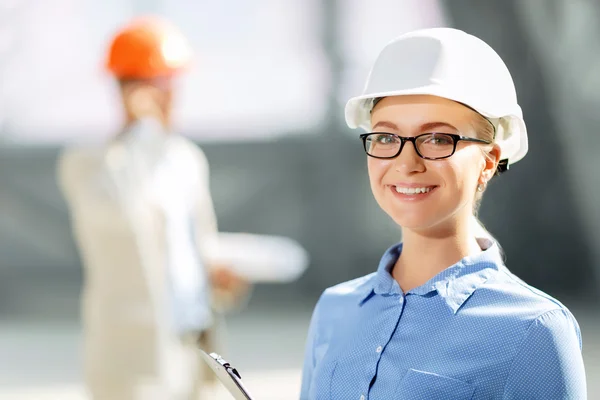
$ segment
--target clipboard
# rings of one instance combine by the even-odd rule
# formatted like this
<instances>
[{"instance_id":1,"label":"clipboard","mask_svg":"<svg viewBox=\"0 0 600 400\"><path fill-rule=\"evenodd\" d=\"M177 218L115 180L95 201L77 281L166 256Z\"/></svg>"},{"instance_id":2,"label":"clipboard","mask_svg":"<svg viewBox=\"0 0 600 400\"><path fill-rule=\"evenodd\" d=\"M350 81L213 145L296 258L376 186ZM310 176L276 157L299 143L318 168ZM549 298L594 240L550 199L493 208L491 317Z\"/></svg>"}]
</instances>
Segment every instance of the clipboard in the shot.
<instances>
[{"instance_id":1,"label":"clipboard","mask_svg":"<svg viewBox=\"0 0 600 400\"><path fill-rule=\"evenodd\" d=\"M235 400L255 400L250 394L249 392L242 382L241 377L237 370L233 367L219 355L216 353L212 353L208 354L201 349L199 349L204 360L214 372L218 378L225 387L232 395Z\"/></svg>"}]
</instances>

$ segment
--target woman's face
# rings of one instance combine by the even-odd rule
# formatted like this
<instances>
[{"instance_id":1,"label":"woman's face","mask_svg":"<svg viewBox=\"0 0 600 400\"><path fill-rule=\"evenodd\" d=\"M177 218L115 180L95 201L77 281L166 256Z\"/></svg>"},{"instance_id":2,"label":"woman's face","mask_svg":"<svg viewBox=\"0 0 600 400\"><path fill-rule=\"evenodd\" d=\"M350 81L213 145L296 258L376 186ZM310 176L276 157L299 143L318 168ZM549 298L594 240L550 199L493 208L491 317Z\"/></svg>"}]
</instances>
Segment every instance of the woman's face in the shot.
<instances>
[{"instance_id":1,"label":"woman's face","mask_svg":"<svg viewBox=\"0 0 600 400\"><path fill-rule=\"evenodd\" d=\"M368 169L371 187L375 198L379 205L397 224L406 229L423 232L444 232L457 230L457 224L468 222L472 213L476 190L479 183L485 183L492 177L500 154L499 146L485 146L491 158L485 158L480 144L469 142L459 141L454 154L448 158L437 160L426 160L419 157L412 143L406 142L400 154L394 159L379 159L368 156ZM415 136L425 133L448 133L477 138L474 127L476 118L480 118L474 111L458 103L439 97L424 95L398 96L384 98L374 108L372 114L372 131L390 133L406 137Z\"/></svg>"}]
</instances>

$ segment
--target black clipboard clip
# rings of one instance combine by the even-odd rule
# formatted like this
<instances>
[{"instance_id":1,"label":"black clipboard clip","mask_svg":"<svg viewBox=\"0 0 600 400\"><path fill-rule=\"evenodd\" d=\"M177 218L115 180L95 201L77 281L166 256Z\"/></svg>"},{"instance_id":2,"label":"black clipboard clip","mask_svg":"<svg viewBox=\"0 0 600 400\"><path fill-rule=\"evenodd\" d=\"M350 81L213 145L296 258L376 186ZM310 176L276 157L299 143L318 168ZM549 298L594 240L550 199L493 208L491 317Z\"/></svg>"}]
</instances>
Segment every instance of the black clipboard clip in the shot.
<instances>
[{"instance_id":1,"label":"black clipboard clip","mask_svg":"<svg viewBox=\"0 0 600 400\"><path fill-rule=\"evenodd\" d=\"M209 354L200 349L201 354L203 359L215 373L218 378L228 391L231 393L235 400L254 400L245 386L242 381L241 376L238 371L219 355L213 352Z\"/></svg>"}]
</instances>

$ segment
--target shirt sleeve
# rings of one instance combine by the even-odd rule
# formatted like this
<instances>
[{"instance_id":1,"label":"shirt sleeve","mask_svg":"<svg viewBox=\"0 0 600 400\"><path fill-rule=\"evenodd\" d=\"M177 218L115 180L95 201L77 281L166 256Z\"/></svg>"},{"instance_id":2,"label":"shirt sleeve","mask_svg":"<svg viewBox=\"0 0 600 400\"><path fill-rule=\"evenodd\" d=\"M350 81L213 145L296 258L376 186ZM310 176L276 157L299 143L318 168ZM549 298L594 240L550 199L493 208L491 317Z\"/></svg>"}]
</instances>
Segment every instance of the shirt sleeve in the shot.
<instances>
[{"instance_id":1,"label":"shirt sleeve","mask_svg":"<svg viewBox=\"0 0 600 400\"><path fill-rule=\"evenodd\" d=\"M506 384L503 399L587 399L585 371L581 351L581 336L579 327L575 319L569 311L560 309L548 312L537 318L530 326L512 364Z\"/></svg>"},{"instance_id":2,"label":"shirt sleeve","mask_svg":"<svg viewBox=\"0 0 600 400\"><path fill-rule=\"evenodd\" d=\"M301 391L300 400L308 400L309 398L310 388L313 374L316 363L315 347L318 342L318 335L320 327L320 306L321 300L319 300L313 312L309 327L305 348L305 353L302 376Z\"/></svg>"},{"instance_id":3,"label":"shirt sleeve","mask_svg":"<svg viewBox=\"0 0 600 400\"><path fill-rule=\"evenodd\" d=\"M207 253L207 247L211 245L218 237L218 225L210 188L210 173L208 161L201 149L197 147L193 147L196 162L199 169L199 178L197 188L197 200L195 209L196 225L198 239L198 243L200 250L203 254Z\"/></svg>"}]
</instances>

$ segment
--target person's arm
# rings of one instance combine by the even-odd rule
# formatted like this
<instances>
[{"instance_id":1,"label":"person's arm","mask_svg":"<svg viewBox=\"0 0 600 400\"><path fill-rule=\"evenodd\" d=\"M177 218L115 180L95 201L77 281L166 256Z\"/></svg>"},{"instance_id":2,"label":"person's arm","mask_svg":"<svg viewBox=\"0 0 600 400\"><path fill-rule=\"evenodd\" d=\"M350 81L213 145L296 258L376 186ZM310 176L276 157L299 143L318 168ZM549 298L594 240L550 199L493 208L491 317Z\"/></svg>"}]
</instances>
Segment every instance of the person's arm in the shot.
<instances>
[{"instance_id":1,"label":"person's arm","mask_svg":"<svg viewBox=\"0 0 600 400\"><path fill-rule=\"evenodd\" d=\"M218 227L216 215L210 189L210 174L208 162L203 152L199 148L195 148L194 153L198 169L197 199L195 208L196 228L198 239L198 243L201 253L206 254L205 247L210 245L216 240L218 233Z\"/></svg>"},{"instance_id":2,"label":"person's arm","mask_svg":"<svg viewBox=\"0 0 600 400\"><path fill-rule=\"evenodd\" d=\"M579 327L573 316L566 310L553 310L542 315L532 322L517 352L506 382L503 399L551 399L555 400L568 399L587 399L585 371L581 351L581 337Z\"/></svg>"},{"instance_id":3,"label":"person's arm","mask_svg":"<svg viewBox=\"0 0 600 400\"><path fill-rule=\"evenodd\" d=\"M210 178L209 165L204 154L201 149L195 147L194 151L199 170L199 177L195 213L197 238L200 254L210 254L208 246L215 245L218 240L218 225L210 189ZM242 303L248 296L250 287L248 283L236 274L226 265L216 265L205 257L207 272L212 285L214 307L218 310L225 311Z\"/></svg>"}]
</instances>

